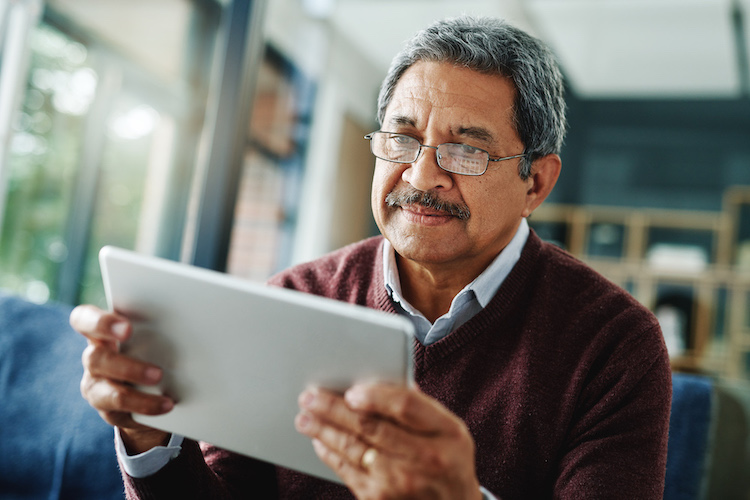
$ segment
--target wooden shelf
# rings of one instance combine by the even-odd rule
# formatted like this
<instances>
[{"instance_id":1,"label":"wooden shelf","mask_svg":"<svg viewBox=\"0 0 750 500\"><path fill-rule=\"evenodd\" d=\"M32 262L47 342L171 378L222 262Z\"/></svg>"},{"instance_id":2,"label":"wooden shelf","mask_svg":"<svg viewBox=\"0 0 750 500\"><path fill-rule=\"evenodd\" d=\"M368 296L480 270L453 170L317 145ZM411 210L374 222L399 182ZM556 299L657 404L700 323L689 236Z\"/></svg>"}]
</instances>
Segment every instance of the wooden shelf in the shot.
<instances>
[{"instance_id":1,"label":"wooden shelf","mask_svg":"<svg viewBox=\"0 0 750 500\"><path fill-rule=\"evenodd\" d=\"M738 264L738 245L750 245L749 221L741 219L750 212L750 187L734 187L726 191L722 211L661 210L629 207L581 206L554 204L543 204L529 219L530 225L544 238L555 242L628 291L643 304L653 310L665 294L682 295L690 304L686 327L682 332L685 349L677 354L673 350L671 362L675 371L705 372L731 378L750 379L750 266ZM659 251L678 257L685 258L659 259Z\"/></svg>"}]
</instances>

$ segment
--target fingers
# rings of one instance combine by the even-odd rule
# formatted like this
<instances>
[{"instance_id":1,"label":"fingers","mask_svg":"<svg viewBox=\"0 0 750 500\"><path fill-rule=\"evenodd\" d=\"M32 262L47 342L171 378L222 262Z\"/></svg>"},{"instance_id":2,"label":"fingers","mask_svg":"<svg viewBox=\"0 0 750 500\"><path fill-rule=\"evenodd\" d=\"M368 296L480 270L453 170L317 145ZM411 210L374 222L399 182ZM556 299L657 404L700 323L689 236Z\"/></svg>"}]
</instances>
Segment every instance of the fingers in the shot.
<instances>
[{"instance_id":1,"label":"fingers","mask_svg":"<svg viewBox=\"0 0 750 500\"><path fill-rule=\"evenodd\" d=\"M104 420L111 425L134 431L132 436L145 436L148 444L163 437L163 433L154 431L132 420L132 414L156 415L166 413L173 408L174 402L168 397L144 392L133 386L153 386L159 383L164 375L158 366L135 359L119 352L119 343L129 338L132 333L132 325L125 317L104 311L94 306L84 305L75 308L70 315L70 325L87 338L89 344L82 356L84 371L80 386L82 395L99 413Z\"/></svg>"},{"instance_id":2,"label":"fingers","mask_svg":"<svg viewBox=\"0 0 750 500\"><path fill-rule=\"evenodd\" d=\"M355 435L351 433L330 425L304 410L297 417L295 424L299 431L312 438L313 449L320 460L336 473L352 491L356 493L357 498L367 498L371 495L363 494L371 489L370 483L376 473L381 478L380 470L376 465L377 460L371 463L363 463L363 457L367 454L378 453L378 451L367 452L376 449ZM384 483L393 484L392 478L386 477ZM380 498L388 497L381 494Z\"/></svg>"},{"instance_id":3,"label":"fingers","mask_svg":"<svg viewBox=\"0 0 750 500\"><path fill-rule=\"evenodd\" d=\"M157 384L161 380L163 373L158 366L129 357L98 343L90 343L83 353L82 360L85 371L94 378L105 378L128 383L148 386Z\"/></svg>"},{"instance_id":4,"label":"fingers","mask_svg":"<svg viewBox=\"0 0 750 500\"><path fill-rule=\"evenodd\" d=\"M116 314L110 313L90 305L83 305L75 308L72 312L70 318L71 325L89 339L89 346L84 350L82 358L83 365L87 373L93 378L107 378L115 381L143 385L155 385L162 379L162 372L159 367L124 355L118 352L117 343L128 338L132 332L132 326L126 319Z\"/></svg>"},{"instance_id":5,"label":"fingers","mask_svg":"<svg viewBox=\"0 0 750 500\"><path fill-rule=\"evenodd\" d=\"M335 470L345 466L350 467L359 467L363 455L371 445L359 436L350 432L345 431L340 428L329 425L309 412L302 412L296 417L295 424L298 431L314 439L321 451L338 450L335 455L329 452L325 453L330 456L330 466Z\"/></svg>"},{"instance_id":6,"label":"fingers","mask_svg":"<svg viewBox=\"0 0 750 500\"><path fill-rule=\"evenodd\" d=\"M133 426L129 413L137 413L151 415L166 413L173 408L174 402L168 397L145 393L134 388L132 384L151 386L157 384L163 375L159 368L133 359L93 343L84 352L83 360L84 372L81 382L81 393L91 406L98 410L104 419L112 425L123 426ZM125 412L128 415L117 415Z\"/></svg>"},{"instance_id":7,"label":"fingers","mask_svg":"<svg viewBox=\"0 0 750 500\"><path fill-rule=\"evenodd\" d=\"M132 332L132 328L127 319L114 313L110 313L91 305L82 305L75 308L71 313L69 321L72 327L90 340L111 341L122 341L127 340Z\"/></svg>"},{"instance_id":8,"label":"fingers","mask_svg":"<svg viewBox=\"0 0 750 500\"><path fill-rule=\"evenodd\" d=\"M480 492L474 465L475 447L471 435L461 420L431 398L416 390L386 386L364 388L363 394L346 397L318 389L304 390L299 399L301 410L295 421L298 431L311 438L317 456L332 469L359 498L410 498L414 497L477 498ZM383 399L391 397L395 408L389 408L382 403ZM433 417L421 415L415 418L420 412L437 413ZM352 408L353 404L367 410Z\"/></svg>"},{"instance_id":9,"label":"fingers","mask_svg":"<svg viewBox=\"0 0 750 500\"><path fill-rule=\"evenodd\" d=\"M391 454L407 457L413 452L415 440L426 435L412 432L402 426L396 425L391 421L373 413L353 411L341 396L315 388L302 392L299 401L300 407L304 410L299 416L296 423L299 430L308 436L318 438L328 446L337 449L346 450L355 464L369 445L389 450Z\"/></svg>"},{"instance_id":10,"label":"fingers","mask_svg":"<svg viewBox=\"0 0 750 500\"><path fill-rule=\"evenodd\" d=\"M359 461L352 461L345 459L333 449L320 440L314 438L312 443L317 456L341 478L342 478L352 491L360 492L367 489L367 471L362 469ZM359 495L358 498L364 498L364 495Z\"/></svg>"},{"instance_id":11,"label":"fingers","mask_svg":"<svg viewBox=\"0 0 750 500\"><path fill-rule=\"evenodd\" d=\"M170 399L162 396L144 393L131 386L108 379L92 377L85 373L81 385L82 392L91 405L101 413L106 414L108 422L119 418L119 422L109 422L115 425L122 426L123 418L120 414L137 413L147 415L156 415L164 413L172 409L173 403ZM128 417L127 423L131 422Z\"/></svg>"},{"instance_id":12,"label":"fingers","mask_svg":"<svg viewBox=\"0 0 750 500\"><path fill-rule=\"evenodd\" d=\"M134 359L97 343L91 343L84 351L82 359L84 374L81 384L81 393L93 407L100 411L131 412L146 414L160 414L171 410L174 403L171 399L160 395L146 394L136 389L131 385L151 386L156 385L163 376L162 370L157 366Z\"/></svg>"},{"instance_id":13,"label":"fingers","mask_svg":"<svg viewBox=\"0 0 750 500\"><path fill-rule=\"evenodd\" d=\"M109 424L119 428L122 439L129 454L133 455L147 451L156 446L162 446L166 444L169 438L169 433L148 427L137 422L132 417L133 413L156 415L171 410L173 403L168 399L141 393L128 386L105 380L95 380L87 379L86 374L82 382L82 391L88 394L87 398L98 411L102 419ZM126 409L131 411L122 411Z\"/></svg>"},{"instance_id":14,"label":"fingers","mask_svg":"<svg viewBox=\"0 0 750 500\"><path fill-rule=\"evenodd\" d=\"M437 401L418 390L387 384L358 384L346 391L344 398L349 408L356 411L373 413L392 420L402 426L415 432L427 435L438 433L457 432L462 432L462 426L458 425L455 415Z\"/></svg>"}]
</instances>

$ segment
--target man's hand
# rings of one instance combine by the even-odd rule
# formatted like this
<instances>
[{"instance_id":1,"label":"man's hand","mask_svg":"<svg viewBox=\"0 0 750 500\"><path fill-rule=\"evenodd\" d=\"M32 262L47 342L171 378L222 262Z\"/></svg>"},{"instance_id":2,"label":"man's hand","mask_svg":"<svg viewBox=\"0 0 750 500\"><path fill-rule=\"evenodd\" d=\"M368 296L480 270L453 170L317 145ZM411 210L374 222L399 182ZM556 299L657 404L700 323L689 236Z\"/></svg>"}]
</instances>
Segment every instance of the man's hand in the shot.
<instances>
[{"instance_id":1,"label":"man's hand","mask_svg":"<svg viewBox=\"0 0 750 500\"><path fill-rule=\"evenodd\" d=\"M162 414L171 410L174 404L172 400L166 397L144 393L135 389L132 384L155 385L161 380L162 372L159 367L119 354L119 342L127 340L133 331L131 325L125 318L88 305L75 307L70 316L70 325L87 338L88 346L83 353L84 373L80 385L82 395L99 413L102 418L111 425L119 427L123 441L129 453L136 454L166 443L169 437L167 433L138 424L132 418L132 413L152 415Z\"/></svg>"},{"instance_id":2,"label":"man's hand","mask_svg":"<svg viewBox=\"0 0 750 500\"><path fill-rule=\"evenodd\" d=\"M463 422L435 400L417 390L381 384L354 386L341 396L320 389L310 389L300 394L299 403L301 410L295 421L298 431L312 438L316 454L340 477L359 499L407 498L464 499L481 498L480 488L475 471L475 451L473 439Z\"/></svg>"}]
</instances>

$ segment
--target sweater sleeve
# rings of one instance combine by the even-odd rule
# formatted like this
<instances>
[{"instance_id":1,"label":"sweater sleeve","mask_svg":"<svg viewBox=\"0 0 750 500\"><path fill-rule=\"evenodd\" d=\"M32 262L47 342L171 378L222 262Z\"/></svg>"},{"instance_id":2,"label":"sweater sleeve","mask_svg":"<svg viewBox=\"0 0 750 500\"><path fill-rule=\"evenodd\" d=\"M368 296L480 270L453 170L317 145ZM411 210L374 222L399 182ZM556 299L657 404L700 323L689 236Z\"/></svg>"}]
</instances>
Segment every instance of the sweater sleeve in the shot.
<instances>
[{"instance_id":1,"label":"sweater sleeve","mask_svg":"<svg viewBox=\"0 0 750 500\"><path fill-rule=\"evenodd\" d=\"M239 499L251 498L261 500L278 498L275 467L270 464L239 455L206 444L184 439L181 453L156 473L145 478L134 478L123 472L126 496L130 500L145 500L169 498L178 498L186 500Z\"/></svg>"},{"instance_id":2,"label":"sweater sleeve","mask_svg":"<svg viewBox=\"0 0 750 500\"><path fill-rule=\"evenodd\" d=\"M555 498L574 499L616 498L661 499L663 495L669 417L671 398L671 370L659 329L656 325L652 330L621 346L609 357L608 362L588 374L589 381L581 395L576 417L570 429L567 448L563 452L555 485Z\"/></svg>"}]
</instances>

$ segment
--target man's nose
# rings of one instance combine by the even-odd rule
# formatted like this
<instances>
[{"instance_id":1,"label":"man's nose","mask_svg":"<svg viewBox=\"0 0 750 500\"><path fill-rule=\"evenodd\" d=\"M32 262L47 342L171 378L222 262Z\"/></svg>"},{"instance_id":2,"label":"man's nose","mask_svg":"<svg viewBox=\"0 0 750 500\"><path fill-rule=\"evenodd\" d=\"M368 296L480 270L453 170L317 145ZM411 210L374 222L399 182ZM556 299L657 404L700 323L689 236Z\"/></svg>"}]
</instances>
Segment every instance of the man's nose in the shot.
<instances>
[{"instance_id":1,"label":"man's nose","mask_svg":"<svg viewBox=\"0 0 750 500\"><path fill-rule=\"evenodd\" d=\"M440 168L437 162L437 148L430 146L422 146L422 150L416 161L409 165L402 174L402 179L420 191L439 190L449 190L453 185L453 179L450 173Z\"/></svg>"}]
</instances>

